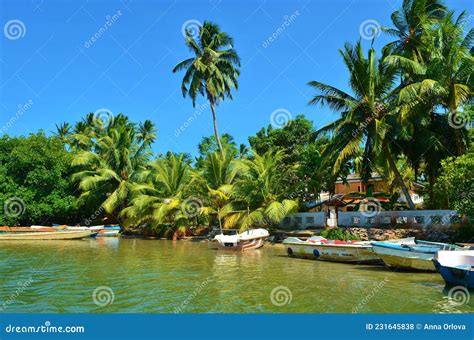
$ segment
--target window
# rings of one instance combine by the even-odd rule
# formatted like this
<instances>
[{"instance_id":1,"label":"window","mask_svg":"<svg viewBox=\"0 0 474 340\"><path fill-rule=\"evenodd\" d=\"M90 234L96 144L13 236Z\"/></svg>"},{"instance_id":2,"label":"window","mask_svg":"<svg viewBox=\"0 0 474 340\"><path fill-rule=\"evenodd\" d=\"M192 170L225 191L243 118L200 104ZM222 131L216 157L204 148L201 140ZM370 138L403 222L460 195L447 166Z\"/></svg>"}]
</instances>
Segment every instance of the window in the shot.
<instances>
[{"instance_id":1,"label":"window","mask_svg":"<svg viewBox=\"0 0 474 340\"><path fill-rule=\"evenodd\" d=\"M368 220L369 224L377 224L377 220L376 217L370 217Z\"/></svg>"},{"instance_id":2,"label":"window","mask_svg":"<svg viewBox=\"0 0 474 340\"><path fill-rule=\"evenodd\" d=\"M308 224L314 224L314 218L313 216L309 216L305 218L305 223Z\"/></svg>"},{"instance_id":3,"label":"window","mask_svg":"<svg viewBox=\"0 0 474 340\"><path fill-rule=\"evenodd\" d=\"M441 224L442 222L442 216L437 215L435 216L431 216L431 223L434 224Z\"/></svg>"}]
</instances>

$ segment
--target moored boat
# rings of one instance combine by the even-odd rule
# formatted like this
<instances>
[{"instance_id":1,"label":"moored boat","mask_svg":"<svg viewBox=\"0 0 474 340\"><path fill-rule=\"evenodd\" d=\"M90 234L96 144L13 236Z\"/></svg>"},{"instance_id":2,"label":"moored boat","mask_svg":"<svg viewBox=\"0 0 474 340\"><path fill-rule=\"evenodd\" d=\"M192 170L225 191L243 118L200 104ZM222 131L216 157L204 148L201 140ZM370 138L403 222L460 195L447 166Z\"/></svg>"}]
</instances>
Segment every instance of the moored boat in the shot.
<instances>
[{"instance_id":1,"label":"moored boat","mask_svg":"<svg viewBox=\"0 0 474 340\"><path fill-rule=\"evenodd\" d=\"M447 285L454 286L463 286L470 289L474 289L474 250L464 250L462 251L438 251L433 258L434 265L445 281Z\"/></svg>"},{"instance_id":2,"label":"moored boat","mask_svg":"<svg viewBox=\"0 0 474 340\"><path fill-rule=\"evenodd\" d=\"M372 246L374 251L383 261L388 268L407 270L426 271L436 272L436 269L432 260L437 252L441 250L446 250L450 251L455 250L460 250L463 248L458 246L449 244L435 242L421 241L417 241L413 244L404 243L402 244L393 244L381 242L372 242Z\"/></svg>"},{"instance_id":3,"label":"moored boat","mask_svg":"<svg viewBox=\"0 0 474 340\"><path fill-rule=\"evenodd\" d=\"M220 234L215 236L213 240L217 241L218 249L225 250L229 250L240 251L256 249L261 248L264 244L265 239L269 237L269 232L265 229L252 229L236 235L226 235Z\"/></svg>"},{"instance_id":4,"label":"moored boat","mask_svg":"<svg viewBox=\"0 0 474 340\"><path fill-rule=\"evenodd\" d=\"M53 232L57 230L51 227L38 226L26 227L15 227L1 226L0 229L0 233L23 233L44 232Z\"/></svg>"},{"instance_id":5,"label":"moored boat","mask_svg":"<svg viewBox=\"0 0 474 340\"><path fill-rule=\"evenodd\" d=\"M90 231L53 231L51 232L24 232L16 233L18 232L6 233L0 233L0 240L61 240L65 240L80 239L93 236L95 235Z\"/></svg>"},{"instance_id":6,"label":"moored boat","mask_svg":"<svg viewBox=\"0 0 474 340\"><path fill-rule=\"evenodd\" d=\"M302 240L295 237L291 237L284 240L283 243L289 256L321 260L326 261L351 263L372 264L382 263L381 259L372 251L371 241L350 241L328 240L320 236L314 236L306 240ZM388 242L414 242L414 238L406 238L408 239L394 240Z\"/></svg>"}]
</instances>

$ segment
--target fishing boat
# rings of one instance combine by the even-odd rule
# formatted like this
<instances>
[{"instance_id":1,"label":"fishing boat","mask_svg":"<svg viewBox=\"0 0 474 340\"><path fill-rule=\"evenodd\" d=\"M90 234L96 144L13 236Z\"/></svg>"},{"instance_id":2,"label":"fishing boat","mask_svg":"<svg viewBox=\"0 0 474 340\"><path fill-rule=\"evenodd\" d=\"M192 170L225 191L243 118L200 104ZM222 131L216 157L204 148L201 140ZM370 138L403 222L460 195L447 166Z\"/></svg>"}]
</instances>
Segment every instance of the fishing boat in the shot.
<instances>
[{"instance_id":1,"label":"fishing boat","mask_svg":"<svg viewBox=\"0 0 474 340\"><path fill-rule=\"evenodd\" d=\"M289 256L321 260L326 261L350 263L369 264L382 264L381 259L374 252L370 241L349 241L329 240L320 236L314 236L304 240L294 237L290 237L284 240L283 243ZM383 242L414 242L414 238L406 238L404 239L385 241Z\"/></svg>"},{"instance_id":2,"label":"fishing boat","mask_svg":"<svg viewBox=\"0 0 474 340\"><path fill-rule=\"evenodd\" d=\"M74 231L89 230L93 232L97 232L104 229L104 228L103 224L102 226L93 226L89 227L85 226L67 226L66 229L69 230Z\"/></svg>"},{"instance_id":3,"label":"fishing boat","mask_svg":"<svg viewBox=\"0 0 474 340\"><path fill-rule=\"evenodd\" d=\"M0 228L0 233L22 233L43 232L53 232L57 230L51 227L38 226L26 227L13 227L3 226L1 227Z\"/></svg>"},{"instance_id":4,"label":"fishing boat","mask_svg":"<svg viewBox=\"0 0 474 340\"><path fill-rule=\"evenodd\" d=\"M90 231L53 231L49 232L20 232L0 233L0 241L9 240L67 240L80 239L90 237L95 235Z\"/></svg>"},{"instance_id":5,"label":"fishing boat","mask_svg":"<svg viewBox=\"0 0 474 340\"><path fill-rule=\"evenodd\" d=\"M109 226L105 225L102 230L98 230L98 234L97 237L115 237L119 236L119 235L121 228L120 226Z\"/></svg>"},{"instance_id":6,"label":"fishing boat","mask_svg":"<svg viewBox=\"0 0 474 340\"><path fill-rule=\"evenodd\" d=\"M386 266L390 268L406 270L429 271L435 273L436 269L432 260L437 252L441 250L451 251L464 249L461 247L454 245L442 243L417 240L414 244L405 243L399 244L394 244L379 242L372 242L372 246L374 251L383 261Z\"/></svg>"},{"instance_id":7,"label":"fishing boat","mask_svg":"<svg viewBox=\"0 0 474 340\"><path fill-rule=\"evenodd\" d=\"M463 286L469 289L474 289L474 250L464 250L462 251L438 251L435 255L433 261L436 268L443 278L448 286Z\"/></svg>"},{"instance_id":8,"label":"fishing boat","mask_svg":"<svg viewBox=\"0 0 474 340\"><path fill-rule=\"evenodd\" d=\"M265 229L252 229L242 233L234 235L225 235L222 233L214 237L214 240L217 241L218 249L223 250L229 250L238 251L251 250L261 248L264 244L265 239L269 237L269 232Z\"/></svg>"}]
</instances>

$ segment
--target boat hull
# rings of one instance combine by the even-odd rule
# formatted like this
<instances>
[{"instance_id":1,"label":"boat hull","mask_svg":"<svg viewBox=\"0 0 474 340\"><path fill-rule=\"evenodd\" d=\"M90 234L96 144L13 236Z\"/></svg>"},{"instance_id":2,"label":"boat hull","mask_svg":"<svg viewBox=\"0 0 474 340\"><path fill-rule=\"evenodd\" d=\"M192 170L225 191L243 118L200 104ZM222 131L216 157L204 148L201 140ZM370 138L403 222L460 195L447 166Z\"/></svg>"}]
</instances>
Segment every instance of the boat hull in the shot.
<instances>
[{"instance_id":1,"label":"boat hull","mask_svg":"<svg viewBox=\"0 0 474 340\"><path fill-rule=\"evenodd\" d=\"M120 230L107 230L103 229L103 230L98 231L97 237L118 237L119 235Z\"/></svg>"},{"instance_id":2,"label":"boat hull","mask_svg":"<svg viewBox=\"0 0 474 340\"><path fill-rule=\"evenodd\" d=\"M298 244L286 243L285 247L288 255L292 257L315 259L324 261L350 263L371 264L381 264L382 262L380 258L374 253L370 245L344 245L322 244Z\"/></svg>"},{"instance_id":3,"label":"boat hull","mask_svg":"<svg viewBox=\"0 0 474 340\"><path fill-rule=\"evenodd\" d=\"M407 250L397 249L379 246L373 244L372 246L375 252L383 261L386 266L392 269L407 270L423 271L436 272L436 269L432 260L434 256L435 252L416 252Z\"/></svg>"},{"instance_id":4,"label":"boat hull","mask_svg":"<svg viewBox=\"0 0 474 340\"><path fill-rule=\"evenodd\" d=\"M15 240L67 240L80 239L84 238L91 237L92 233L89 231L55 231L53 232L43 232L21 233L10 233L0 234L0 241Z\"/></svg>"},{"instance_id":5,"label":"boat hull","mask_svg":"<svg viewBox=\"0 0 474 340\"><path fill-rule=\"evenodd\" d=\"M257 249L262 248L264 244L264 240L265 239L261 238L260 239L256 239L238 242L239 243L223 243L217 242L217 246L219 250L241 251Z\"/></svg>"},{"instance_id":6,"label":"boat hull","mask_svg":"<svg viewBox=\"0 0 474 340\"><path fill-rule=\"evenodd\" d=\"M465 250L463 251L441 251L436 254L433 260L433 262L436 268L445 281L448 286L463 286L469 289L474 289L474 250Z\"/></svg>"}]
</instances>

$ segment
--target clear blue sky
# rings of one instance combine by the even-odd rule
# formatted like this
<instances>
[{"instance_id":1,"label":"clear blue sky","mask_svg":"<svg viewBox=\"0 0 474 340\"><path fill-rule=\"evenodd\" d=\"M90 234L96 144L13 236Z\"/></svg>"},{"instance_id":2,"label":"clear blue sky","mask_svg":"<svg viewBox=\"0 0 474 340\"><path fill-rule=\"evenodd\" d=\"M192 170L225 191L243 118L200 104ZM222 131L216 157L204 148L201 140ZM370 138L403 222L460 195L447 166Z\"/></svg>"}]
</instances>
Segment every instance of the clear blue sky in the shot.
<instances>
[{"instance_id":1,"label":"clear blue sky","mask_svg":"<svg viewBox=\"0 0 474 340\"><path fill-rule=\"evenodd\" d=\"M115 114L122 112L136 121L151 119L158 127L158 139L153 150L157 152L171 151L195 153L201 137L213 134L210 109L206 108L196 115L189 99L183 99L180 89L182 74L172 74L171 70L177 62L191 56L184 44L182 26L190 20L218 22L222 29L234 37L235 46L242 60L240 87L233 100L225 102L217 108L220 133L231 133L238 143L247 143L247 137L270 123L271 113L282 108L291 115L305 114L318 128L337 117L324 108L306 106L313 91L305 84L311 80L318 80L343 88L347 86L346 72L338 52L345 42L356 42L360 36L359 28L365 20L375 20L383 26L390 25L390 14L401 5L401 0L290 0L256 1L186 0L169 1L145 0L1 0L0 5L0 54L0 128L9 122L6 133L10 135L26 134L42 129L48 132L54 130L55 124L65 121L73 123L88 113L104 108ZM450 0L445 3L458 12L465 9L474 15L474 0ZM192 115L196 117L184 131L175 133ZM389 40L382 35L375 43L380 47ZM29 102L28 109L18 112L18 106ZM89 40L93 35L99 36L94 43ZM275 38L271 43L267 40L273 33ZM370 40L364 40L365 47L370 44Z\"/></svg>"}]
</instances>

